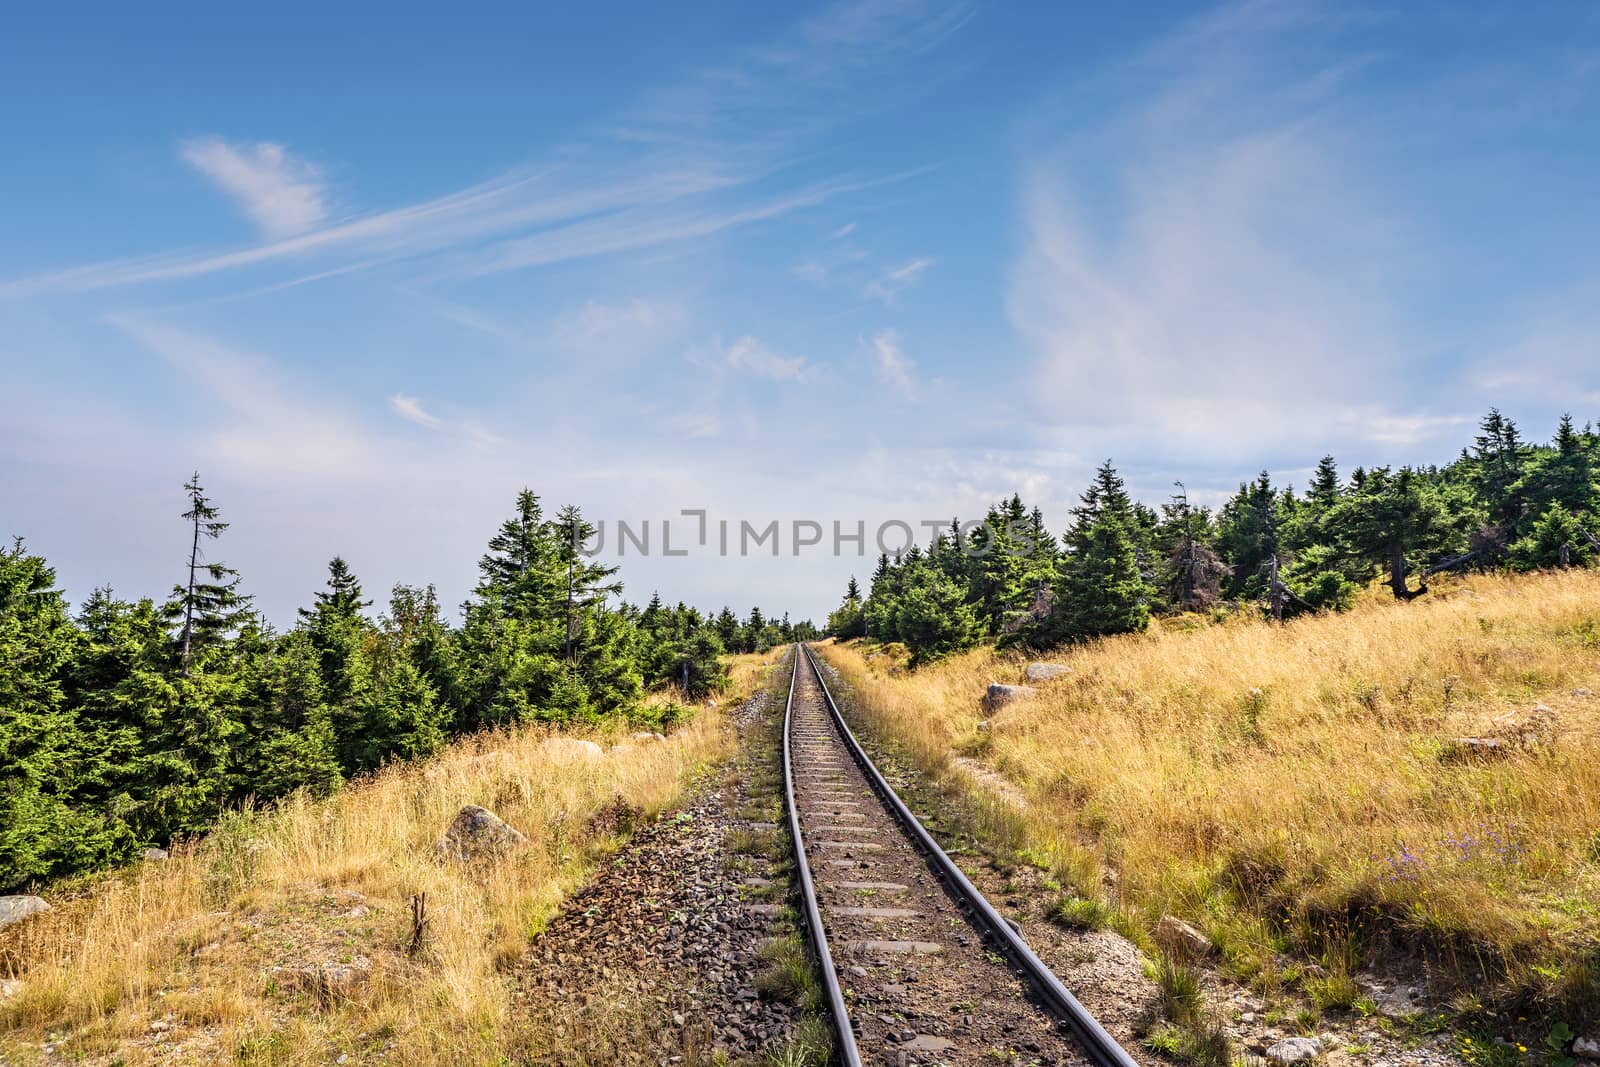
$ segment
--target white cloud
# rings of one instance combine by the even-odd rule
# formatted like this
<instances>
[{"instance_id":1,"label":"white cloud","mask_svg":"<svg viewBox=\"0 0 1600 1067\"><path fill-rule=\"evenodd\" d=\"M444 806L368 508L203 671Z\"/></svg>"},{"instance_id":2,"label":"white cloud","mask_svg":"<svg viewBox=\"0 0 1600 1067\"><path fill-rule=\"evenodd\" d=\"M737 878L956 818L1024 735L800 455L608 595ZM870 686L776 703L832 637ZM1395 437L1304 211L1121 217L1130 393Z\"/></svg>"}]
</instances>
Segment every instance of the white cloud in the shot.
<instances>
[{"instance_id":1,"label":"white cloud","mask_svg":"<svg viewBox=\"0 0 1600 1067\"><path fill-rule=\"evenodd\" d=\"M282 239L309 231L321 224L326 216L325 189L318 168L292 155L283 145L274 143L230 144L214 136L183 142L182 157L230 195L269 239Z\"/></svg>"},{"instance_id":2,"label":"white cloud","mask_svg":"<svg viewBox=\"0 0 1600 1067\"><path fill-rule=\"evenodd\" d=\"M839 227L830 234L830 238L834 240L838 240L848 236L856 230L857 226L857 222L849 222Z\"/></svg>"},{"instance_id":3,"label":"white cloud","mask_svg":"<svg viewBox=\"0 0 1600 1067\"><path fill-rule=\"evenodd\" d=\"M925 257L914 259L888 271L880 277L869 283L866 289L867 295L889 303L901 292L913 285L923 273L936 262L931 258Z\"/></svg>"},{"instance_id":4,"label":"white cloud","mask_svg":"<svg viewBox=\"0 0 1600 1067\"><path fill-rule=\"evenodd\" d=\"M397 393L388 398L390 407L401 417L426 428L437 429L444 425L442 420L426 411L420 399L409 395Z\"/></svg>"},{"instance_id":5,"label":"white cloud","mask_svg":"<svg viewBox=\"0 0 1600 1067\"><path fill-rule=\"evenodd\" d=\"M803 382L809 377L810 367L804 357L787 357L780 355L752 336L745 335L721 350L722 362L730 369L779 382Z\"/></svg>"},{"instance_id":6,"label":"white cloud","mask_svg":"<svg viewBox=\"0 0 1600 1067\"><path fill-rule=\"evenodd\" d=\"M905 355L898 336L894 330L884 330L875 335L871 341L878 377L907 397L914 397L916 390L912 375L915 364Z\"/></svg>"}]
</instances>

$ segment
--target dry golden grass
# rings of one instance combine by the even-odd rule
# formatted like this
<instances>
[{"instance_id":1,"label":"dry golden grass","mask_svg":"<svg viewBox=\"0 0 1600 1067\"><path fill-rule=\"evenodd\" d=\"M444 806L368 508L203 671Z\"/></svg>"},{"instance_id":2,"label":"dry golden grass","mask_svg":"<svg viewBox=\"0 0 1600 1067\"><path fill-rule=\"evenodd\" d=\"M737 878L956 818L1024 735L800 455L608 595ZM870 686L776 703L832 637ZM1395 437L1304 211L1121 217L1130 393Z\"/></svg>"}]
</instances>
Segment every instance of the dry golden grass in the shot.
<instances>
[{"instance_id":1,"label":"dry golden grass","mask_svg":"<svg viewBox=\"0 0 1600 1067\"><path fill-rule=\"evenodd\" d=\"M322 802L295 801L269 812L239 814L165 863L147 864L84 884L52 912L0 934L0 975L20 978L23 992L0 1003L0 1062L42 1062L47 1041L63 1057L133 1064L172 1060L261 1064L327 1063L347 1053L351 1062L464 1065L503 1062L516 1039L505 969L561 900L617 843L618 826L635 813L647 819L672 805L700 769L727 756L733 741L726 716L707 710L662 742L633 743L622 726L587 736L607 747L603 757L577 757L534 729L469 738L425 763L395 766ZM527 835L531 844L488 866L467 867L434 857L433 845L458 810L468 802L487 806ZM294 969L308 965L370 965L370 978L345 996L305 990ZM408 956L411 897L425 892L430 919L422 952Z\"/></svg>"},{"instance_id":2,"label":"dry golden grass","mask_svg":"<svg viewBox=\"0 0 1600 1067\"><path fill-rule=\"evenodd\" d=\"M823 649L848 680L868 725L896 737L925 768L944 775L952 758L977 757L1021 791L1022 812L1005 827L1075 894L1108 901L1144 930L1165 912L1181 915L1212 934L1235 970L1270 990L1297 970L1286 959L1315 957L1330 973L1319 981L1332 990L1365 955L1425 954L1480 997L1600 1017L1600 575L1591 571L1512 578L1474 577L1408 605L1371 596L1347 614L1306 618L1278 627L1243 617L1212 626L1180 624L1040 656L1070 665L1073 673L1042 685L1037 699L1002 710L980 732L980 699L988 682L1021 682L1025 657L981 649L910 674L897 657L848 646ZM1521 722L1538 702L1555 711L1551 734L1535 732L1497 758L1473 757L1455 742L1460 736L1515 733L1500 716Z\"/></svg>"}]
</instances>

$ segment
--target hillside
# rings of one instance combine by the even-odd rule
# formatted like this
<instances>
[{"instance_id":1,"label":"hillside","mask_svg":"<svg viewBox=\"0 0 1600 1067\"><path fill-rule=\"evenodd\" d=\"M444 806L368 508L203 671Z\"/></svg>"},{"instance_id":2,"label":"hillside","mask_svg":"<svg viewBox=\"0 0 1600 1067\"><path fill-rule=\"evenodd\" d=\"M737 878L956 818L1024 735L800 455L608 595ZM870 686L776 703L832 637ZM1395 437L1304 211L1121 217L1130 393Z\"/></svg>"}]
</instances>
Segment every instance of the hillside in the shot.
<instances>
[{"instance_id":1,"label":"hillside","mask_svg":"<svg viewBox=\"0 0 1600 1067\"><path fill-rule=\"evenodd\" d=\"M1323 1010L1371 1007L1374 987L1415 981L1420 1014L1448 1013L1463 1026L1538 1040L1551 1022L1592 1023L1600 1016L1600 732L1600 575L1586 571L1463 580L1413 603L1365 597L1348 613L1308 616L1279 625L1240 616L1215 625L1159 619L1149 632L1064 648L1044 658L1069 669L990 715L981 702L989 683L1023 683L1027 658L983 648L911 671L902 648L853 641L824 651L849 682L868 731L903 748L923 769L991 797L989 837L1049 870L1059 883L1064 921L1117 924L1147 943L1162 916L1179 916L1210 936L1220 972L1252 987L1274 1014L1310 1030Z\"/></svg>"},{"instance_id":2,"label":"hillside","mask_svg":"<svg viewBox=\"0 0 1600 1067\"><path fill-rule=\"evenodd\" d=\"M474 735L421 762L396 764L321 801L296 795L274 810L232 813L210 835L174 849L172 856L88 880L45 887L54 909L5 931L0 940L0 975L8 980L0 1010L0 1063L76 1062L131 1064L164 1062L461 1064L499 1062L514 1045L505 972L568 892L581 883L632 827L671 807L702 769L728 756L733 736L723 713L705 709L662 741L621 727L567 737L533 727ZM465 804L486 805L527 836L527 844L467 865L437 854L434 844ZM425 921L417 932L413 903L425 895ZM751 672L736 668L736 687L751 685Z\"/></svg>"}]
</instances>

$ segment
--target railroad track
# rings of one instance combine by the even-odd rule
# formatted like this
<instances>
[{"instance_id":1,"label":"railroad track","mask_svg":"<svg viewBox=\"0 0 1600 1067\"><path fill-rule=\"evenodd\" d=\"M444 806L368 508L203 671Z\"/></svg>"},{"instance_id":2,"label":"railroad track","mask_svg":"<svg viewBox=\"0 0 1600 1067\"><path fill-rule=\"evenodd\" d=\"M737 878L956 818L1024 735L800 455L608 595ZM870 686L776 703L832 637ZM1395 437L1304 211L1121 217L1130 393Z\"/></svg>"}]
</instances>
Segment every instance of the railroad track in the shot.
<instances>
[{"instance_id":1,"label":"railroad track","mask_svg":"<svg viewBox=\"0 0 1600 1067\"><path fill-rule=\"evenodd\" d=\"M838 1060L845 1064L992 1064L1012 1052L1024 1063L1135 1067L1133 1059L1097 1023L951 861L882 777L849 730L807 646L798 644L785 714L783 752L786 812L794 842L806 926L818 961L835 1026Z\"/></svg>"}]
</instances>

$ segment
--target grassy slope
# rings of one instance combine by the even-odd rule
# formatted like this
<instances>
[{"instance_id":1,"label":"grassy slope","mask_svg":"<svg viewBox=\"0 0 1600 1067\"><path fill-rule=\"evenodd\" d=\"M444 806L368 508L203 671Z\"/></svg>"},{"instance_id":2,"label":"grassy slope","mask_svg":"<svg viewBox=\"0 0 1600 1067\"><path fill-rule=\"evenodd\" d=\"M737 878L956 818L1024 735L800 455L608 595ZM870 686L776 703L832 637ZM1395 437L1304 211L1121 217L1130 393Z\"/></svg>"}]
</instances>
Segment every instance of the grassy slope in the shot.
<instances>
[{"instance_id":1,"label":"grassy slope","mask_svg":"<svg viewBox=\"0 0 1600 1067\"><path fill-rule=\"evenodd\" d=\"M1346 614L1302 619L1281 627L1244 619L1188 631L1178 626L1065 650L1047 658L1071 665L1073 674L1045 684L1038 699L1003 710L981 732L979 699L989 681L1020 682L1024 658L981 649L911 674L865 646L828 649L873 725L897 735L932 770L956 755L977 756L1021 789L1022 827L997 820L1076 894L1107 901L1145 930L1165 912L1185 917L1213 936L1234 971L1268 993L1309 994L1327 1006L1351 1001L1350 971L1381 956L1424 956L1454 979L1463 1009L1480 1000L1579 1019L1600 1017L1600 575L1590 572L1515 578L1476 578L1407 606L1373 597ZM1507 729L1496 717L1525 714L1538 702L1555 711L1554 735L1502 759L1463 759L1455 738Z\"/></svg>"},{"instance_id":2,"label":"grassy slope","mask_svg":"<svg viewBox=\"0 0 1600 1067\"><path fill-rule=\"evenodd\" d=\"M322 802L293 802L275 811L240 815L168 861L49 891L56 910L0 934L0 976L20 978L23 992L0 1003L0 1062L41 1061L47 1040L61 1056L134 1064L164 1060L176 1046L181 1061L295 1064L326 1063L346 1053L352 1062L453 1065L503 1062L517 1042L503 970L561 899L619 844L618 828L636 815L649 818L673 805L700 769L729 755L733 737L725 716L707 710L660 743L631 744L624 729L588 735L608 748L603 758L581 759L543 745L546 733L535 729L469 738L424 763L395 766ZM532 845L489 867L467 868L434 859L432 845L461 805L486 805L529 836ZM371 977L353 995L322 1003L277 968L370 961ZM414 959L407 955L411 895L426 892L430 919L425 949ZM734 663L735 694L754 687L764 671L754 656Z\"/></svg>"}]
</instances>

